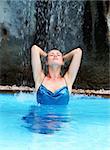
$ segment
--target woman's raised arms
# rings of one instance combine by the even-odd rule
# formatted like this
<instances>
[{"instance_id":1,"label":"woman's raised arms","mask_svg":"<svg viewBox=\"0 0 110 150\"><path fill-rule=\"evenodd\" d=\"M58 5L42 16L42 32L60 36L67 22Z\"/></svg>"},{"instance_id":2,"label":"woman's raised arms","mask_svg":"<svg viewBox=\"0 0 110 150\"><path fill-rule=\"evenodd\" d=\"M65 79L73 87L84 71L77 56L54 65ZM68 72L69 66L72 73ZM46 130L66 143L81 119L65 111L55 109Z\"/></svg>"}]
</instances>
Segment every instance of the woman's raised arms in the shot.
<instances>
[{"instance_id":1,"label":"woman's raised arms","mask_svg":"<svg viewBox=\"0 0 110 150\"><path fill-rule=\"evenodd\" d=\"M80 48L76 48L78 49L75 49L68 53L63 56L64 60L68 60L66 61L71 60L71 62L68 70L65 75L65 77L69 85L70 88L71 86L71 89L74 82L79 68L81 60L82 54L82 50Z\"/></svg>"},{"instance_id":2,"label":"woman's raised arms","mask_svg":"<svg viewBox=\"0 0 110 150\"><path fill-rule=\"evenodd\" d=\"M31 49L31 62L32 64L33 76L35 84L35 89L38 89L39 83L40 85L45 75L42 69L41 61L40 56L42 56L46 57L47 55L47 53L45 52L39 47L35 45L33 45Z\"/></svg>"}]
</instances>

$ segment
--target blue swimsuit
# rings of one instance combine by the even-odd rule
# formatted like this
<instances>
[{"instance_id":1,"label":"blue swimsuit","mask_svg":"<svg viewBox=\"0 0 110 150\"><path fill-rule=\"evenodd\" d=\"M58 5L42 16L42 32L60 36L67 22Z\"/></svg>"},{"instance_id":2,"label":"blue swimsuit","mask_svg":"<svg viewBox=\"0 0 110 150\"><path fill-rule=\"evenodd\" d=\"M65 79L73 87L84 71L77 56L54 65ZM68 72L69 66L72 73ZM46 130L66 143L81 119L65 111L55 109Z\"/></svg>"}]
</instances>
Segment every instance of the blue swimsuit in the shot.
<instances>
[{"instance_id":1,"label":"blue swimsuit","mask_svg":"<svg viewBox=\"0 0 110 150\"><path fill-rule=\"evenodd\" d=\"M41 104L48 105L67 105L69 101L69 94L68 87L66 86L64 86L54 92L54 93L49 90L42 84L41 84L37 92L37 102Z\"/></svg>"}]
</instances>

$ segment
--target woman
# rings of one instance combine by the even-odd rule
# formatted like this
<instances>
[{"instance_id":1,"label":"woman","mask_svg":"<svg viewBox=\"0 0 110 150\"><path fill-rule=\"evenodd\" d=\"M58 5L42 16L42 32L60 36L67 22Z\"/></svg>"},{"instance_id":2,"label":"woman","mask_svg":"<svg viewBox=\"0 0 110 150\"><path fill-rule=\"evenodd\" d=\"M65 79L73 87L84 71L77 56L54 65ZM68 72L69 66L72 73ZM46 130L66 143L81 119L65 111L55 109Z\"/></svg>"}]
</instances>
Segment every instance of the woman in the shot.
<instances>
[{"instance_id":1,"label":"woman","mask_svg":"<svg viewBox=\"0 0 110 150\"><path fill-rule=\"evenodd\" d=\"M79 48L75 49L68 53L63 56L63 55L59 50L55 49L50 50L48 53L44 52L41 48L35 45L33 47L32 45L31 52L32 66L33 74L35 85L35 89L37 93L37 102L41 104L50 105L64 105L68 104L69 98L69 94L71 94L72 90L72 86L75 80L80 64L82 54L82 50ZM41 65L41 61L40 56L47 57L47 59L46 63L48 66L48 72L47 77L44 73ZM62 78L61 73L61 66L64 65L64 60L66 61L71 60L71 62L68 70Z\"/></svg>"}]
</instances>

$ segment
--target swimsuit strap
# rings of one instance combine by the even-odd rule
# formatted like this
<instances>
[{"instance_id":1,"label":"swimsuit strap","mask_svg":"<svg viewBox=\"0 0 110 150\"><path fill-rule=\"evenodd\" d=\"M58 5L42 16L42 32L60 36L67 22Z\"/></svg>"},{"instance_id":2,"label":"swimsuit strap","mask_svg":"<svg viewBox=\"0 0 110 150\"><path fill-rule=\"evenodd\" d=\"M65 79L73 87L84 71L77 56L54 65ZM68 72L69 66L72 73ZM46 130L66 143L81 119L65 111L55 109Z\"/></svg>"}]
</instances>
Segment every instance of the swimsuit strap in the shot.
<instances>
[{"instance_id":1,"label":"swimsuit strap","mask_svg":"<svg viewBox=\"0 0 110 150\"><path fill-rule=\"evenodd\" d=\"M46 76L45 76L42 81L40 85L42 84Z\"/></svg>"},{"instance_id":2,"label":"swimsuit strap","mask_svg":"<svg viewBox=\"0 0 110 150\"><path fill-rule=\"evenodd\" d=\"M65 78L65 77L63 77L65 81L67 88L68 86L67 82Z\"/></svg>"}]
</instances>

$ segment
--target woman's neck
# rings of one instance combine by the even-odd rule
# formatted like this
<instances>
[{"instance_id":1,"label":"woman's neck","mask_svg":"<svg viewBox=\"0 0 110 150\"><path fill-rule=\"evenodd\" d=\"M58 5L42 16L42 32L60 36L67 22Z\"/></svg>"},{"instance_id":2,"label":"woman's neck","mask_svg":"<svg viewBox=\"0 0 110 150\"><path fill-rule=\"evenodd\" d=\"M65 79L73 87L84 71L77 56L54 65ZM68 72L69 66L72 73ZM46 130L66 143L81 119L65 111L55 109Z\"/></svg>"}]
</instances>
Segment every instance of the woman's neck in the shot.
<instances>
[{"instance_id":1,"label":"woman's neck","mask_svg":"<svg viewBox=\"0 0 110 150\"><path fill-rule=\"evenodd\" d=\"M61 78L60 72L61 70L61 68L49 68L49 72L47 76L48 77L54 80L57 79Z\"/></svg>"}]
</instances>

